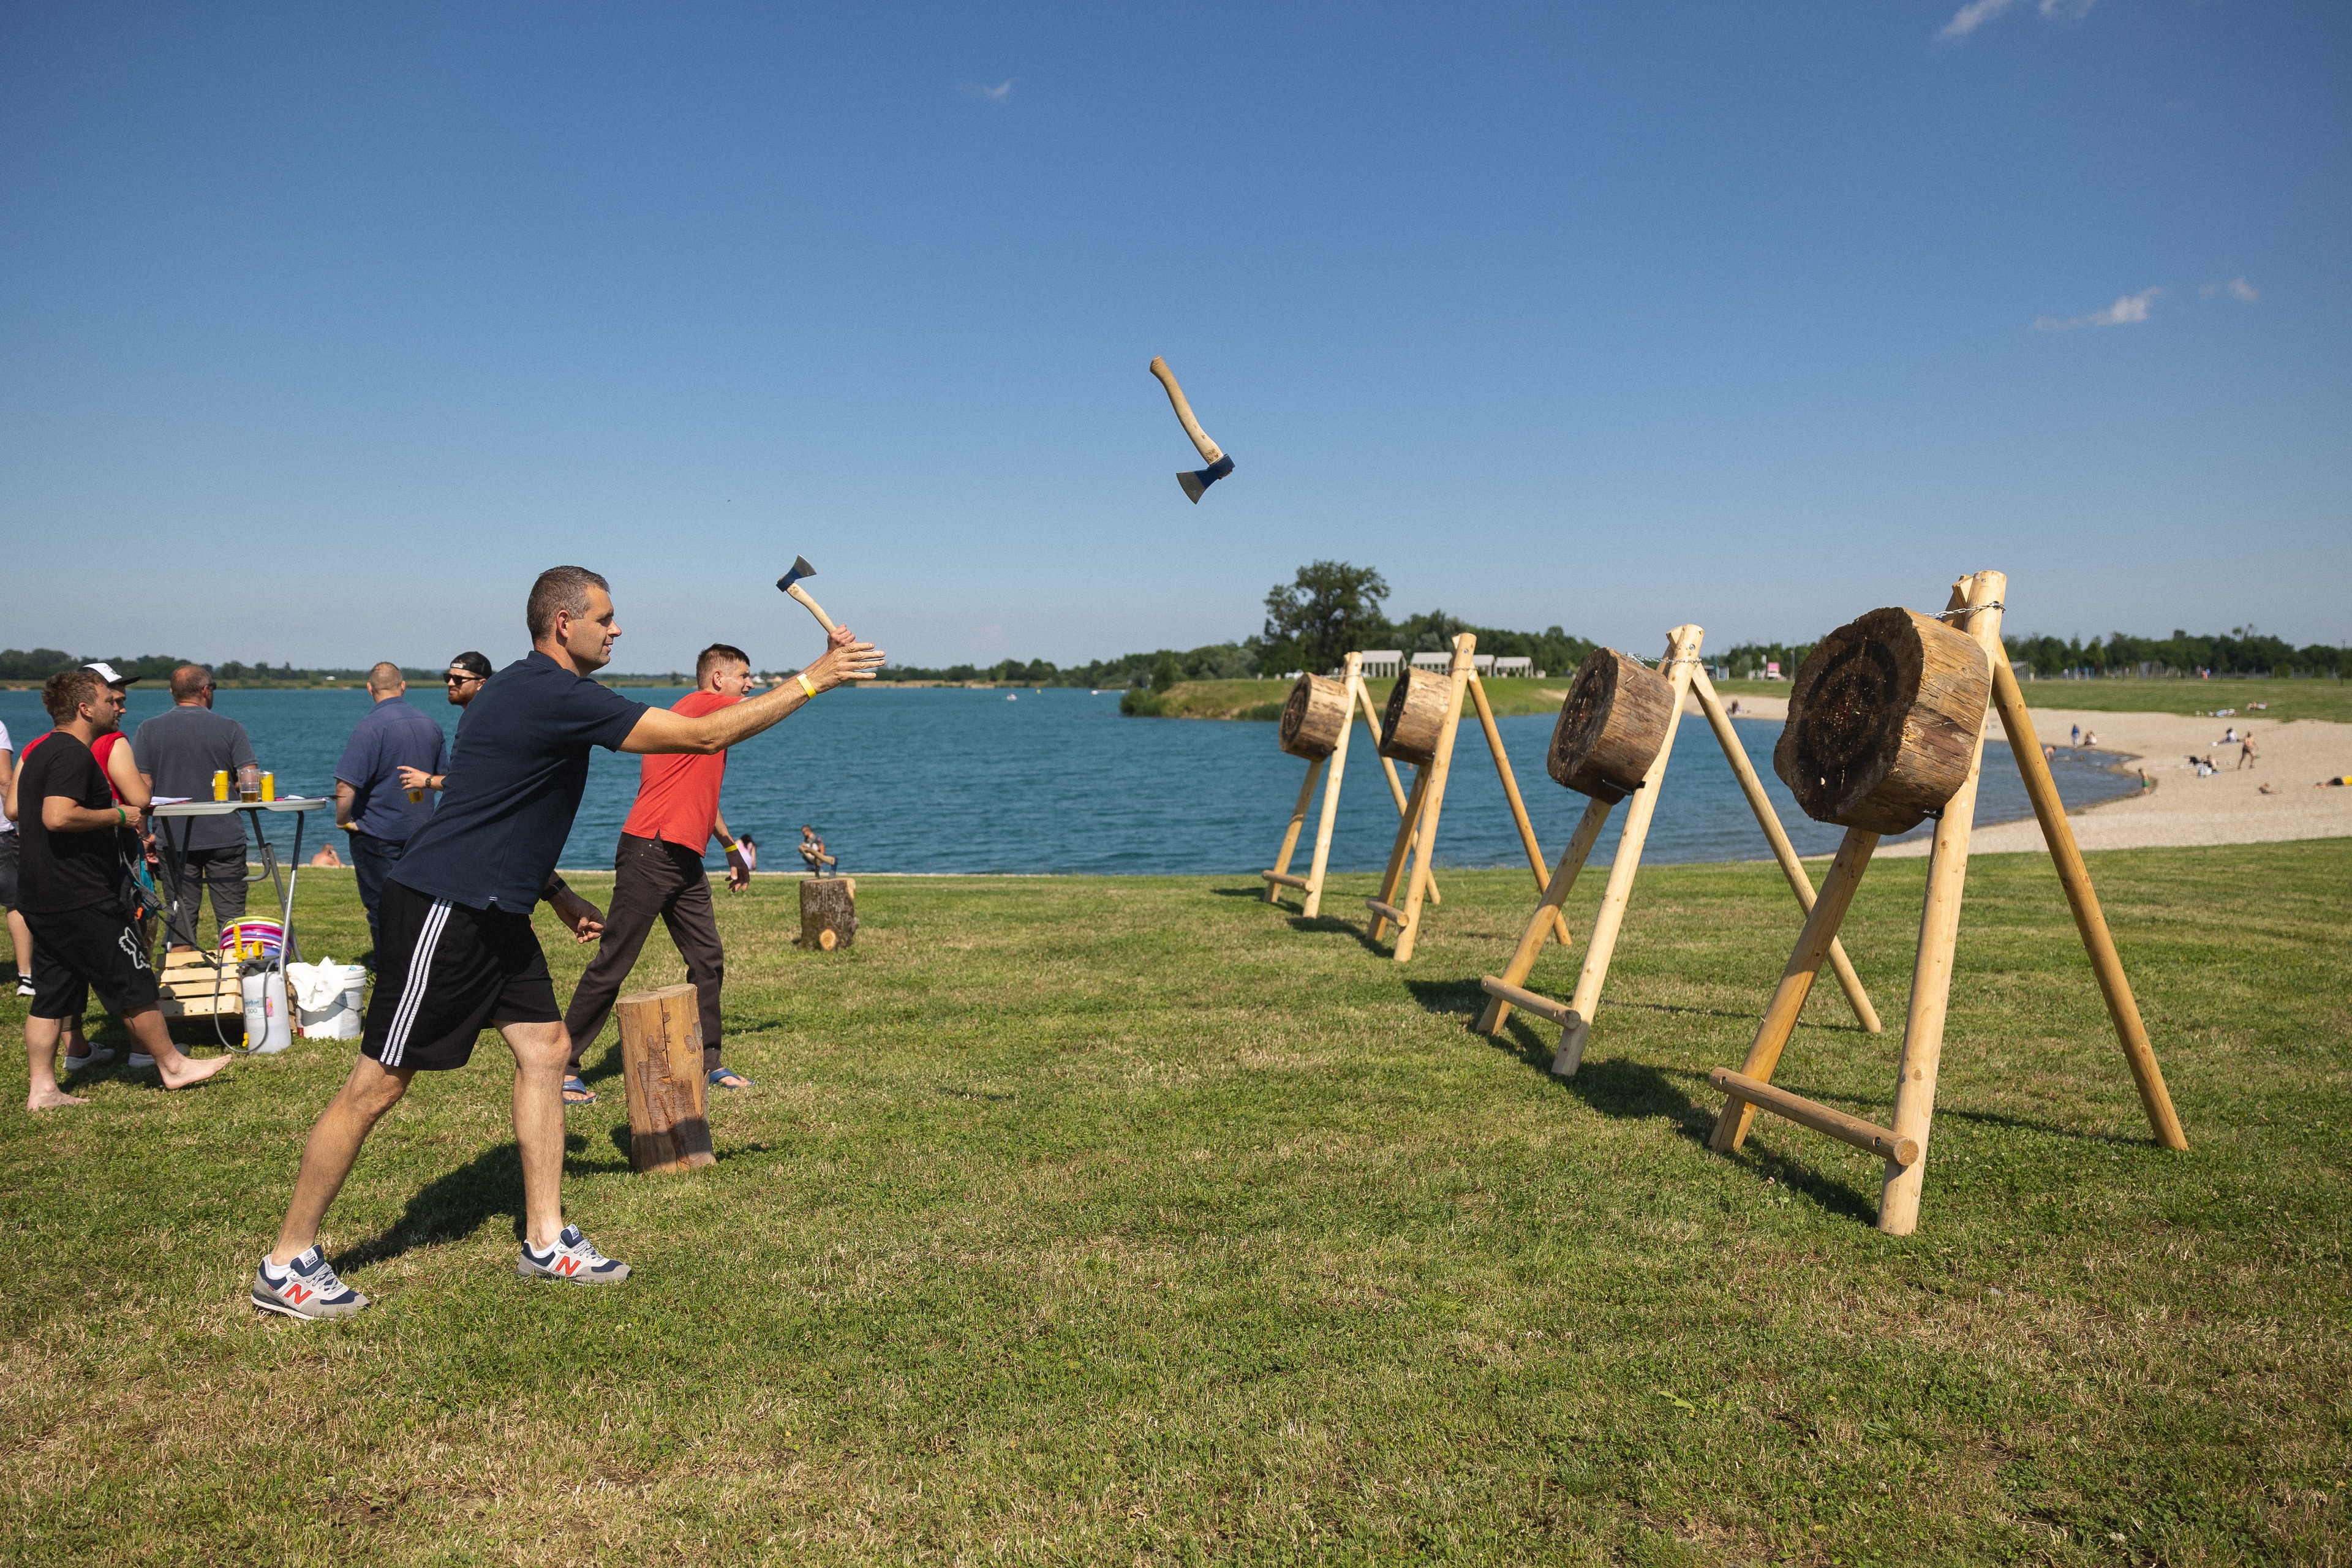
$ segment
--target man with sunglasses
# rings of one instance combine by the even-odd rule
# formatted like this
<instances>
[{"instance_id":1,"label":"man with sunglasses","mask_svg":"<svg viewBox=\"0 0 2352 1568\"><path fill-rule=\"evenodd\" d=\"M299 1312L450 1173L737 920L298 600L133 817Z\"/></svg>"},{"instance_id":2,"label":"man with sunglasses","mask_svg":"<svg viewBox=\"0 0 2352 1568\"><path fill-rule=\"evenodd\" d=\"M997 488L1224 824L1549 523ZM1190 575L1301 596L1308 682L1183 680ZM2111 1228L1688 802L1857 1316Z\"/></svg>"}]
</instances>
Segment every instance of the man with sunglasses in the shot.
<instances>
[{"instance_id":1,"label":"man with sunglasses","mask_svg":"<svg viewBox=\"0 0 2352 1568\"><path fill-rule=\"evenodd\" d=\"M455 657L445 678L448 704L465 709L480 690L493 670L488 658L479 652L468 651ZM446 781L446 774L415 767L404 767L399 770L401 785L404 790L444 790Z\"/></svg>"},{"instance_id":2,"label":"man with sunglasses","mask_svg":"<svg viewBox=\"0 0 2352 1568\"><path fill-rule=\"evenodd\" d=\"M436 775L443 769L446 745L439 725L404 700L405 680L398 667L388 661L374 665L366 679L373 707L352 733L336 769L336 825L348 833L358 889L370 927L372 948L378 936L378 907L384 883L411 837L430 819L431 809L423 803L423 790L403 787L403 776L417 770Z\"/></svg>"}]
</instances>

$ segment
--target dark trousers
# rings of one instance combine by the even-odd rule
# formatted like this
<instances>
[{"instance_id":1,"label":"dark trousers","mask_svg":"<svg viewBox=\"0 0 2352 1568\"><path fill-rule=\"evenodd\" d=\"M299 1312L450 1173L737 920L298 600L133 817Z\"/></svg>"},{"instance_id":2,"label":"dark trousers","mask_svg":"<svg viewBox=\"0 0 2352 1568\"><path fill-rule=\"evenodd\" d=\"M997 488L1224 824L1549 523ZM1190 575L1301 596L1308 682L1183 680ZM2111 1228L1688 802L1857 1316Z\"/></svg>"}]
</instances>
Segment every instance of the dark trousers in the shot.
<instances>
[{"instance_id":1,"label":"dark trousers","mask_svg":"<svg viewBox=\"0 0 2352 1568\"><path fill-rule=\"evenodd\" d=\"M216 952L221 924L241 919L247 910L246 849L242 842L237 846L188 850L178 881L173 880L174 856L166 848L163 858L167 884L166 898L177 907L169 926L171 942ZM212 906L209 942L198 942L194 936L202 893L209 889Z\"/></svg>"},{"instance_id":2,"label":"dark trousers","mask_svg":"<svg viewBox=\"0 0 2352 1568\"><path fill-rule=\"evenodd\" d=\"M698 987L706 1074L720 1067L720 994L725 965L708 874L699 855L684 847L624 834L614 857L616 879L599 948L576 988L564 1020L572 1037L571 1069L578 1073L584 1052L601 1032L657 917L663 921L686 963L689 980Z\"/></svg>"},{"instance_id":3,"label":"dark trousers","mask_svg":"<svg viewBox=\"0 0 2352 1568\"><path fill-rule=\"evenodd\" d=\"M378 905L390 871L402 857L405 843L352 832L348 835L356 882L370 929L372 947L378 942Z\"/></svg>"}]
</instances>

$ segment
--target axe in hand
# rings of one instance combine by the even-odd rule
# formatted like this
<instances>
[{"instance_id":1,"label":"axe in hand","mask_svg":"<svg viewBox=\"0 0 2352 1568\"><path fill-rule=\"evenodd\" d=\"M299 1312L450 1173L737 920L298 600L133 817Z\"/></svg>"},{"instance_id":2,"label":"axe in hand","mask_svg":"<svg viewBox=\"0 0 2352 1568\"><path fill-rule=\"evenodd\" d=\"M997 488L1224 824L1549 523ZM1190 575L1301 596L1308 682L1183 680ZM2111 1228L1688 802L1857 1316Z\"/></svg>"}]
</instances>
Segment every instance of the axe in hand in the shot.
<instances>
[{"instance_id":1,"label":"axe in hand","mask_svg":"<svg viewBox=\"0 0 2352 1568\"><path fill-rule=\"evenodd\" d=\"M820 605L800 584L801 580L816 574L815 570L803 556L796 556L793 568L776 582L777 587L809 610L829 635L836 629L835 624Z\"/></svg>"},{"instance_id":2,"label":"axe in hand","mask_svg":"<svg viewBox=\"0 0 2352 1568\"><path fill-rule=\"evenodd\" d=\"M1149 366L1150 373L1162 384L1181 426L1208 466L1201 470L1180 472L1177 476L1181 487L1195 505L1208 487L1233 471L1234 463L1201 428L1177 380L1162 358L1154 357Z\"/></svg>"}]
</instances>

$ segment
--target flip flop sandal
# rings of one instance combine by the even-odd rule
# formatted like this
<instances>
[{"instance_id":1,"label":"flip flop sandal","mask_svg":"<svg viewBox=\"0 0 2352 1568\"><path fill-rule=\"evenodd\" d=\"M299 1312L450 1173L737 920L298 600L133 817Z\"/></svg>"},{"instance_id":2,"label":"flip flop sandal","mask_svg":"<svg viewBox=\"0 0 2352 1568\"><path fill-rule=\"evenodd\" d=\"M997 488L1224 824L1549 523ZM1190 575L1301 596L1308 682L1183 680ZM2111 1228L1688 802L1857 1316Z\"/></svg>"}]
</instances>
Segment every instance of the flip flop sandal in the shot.
<instances>
[{"instance_id":1,"label":"flip flop sandal","mask_svg":"<svg viewBox=\"0 0 2352 1568\"><path fill-rule=\"evenodd\" d=\"M593 1104L598 1097L579 1077L574 1076L564 1079L562 1089L566 1106Z\"/></svg>"},{"instance_id":2,"label":"flip flop sandal","mask_svg":"<svg viewBox=\"0 0 2352 1568\"><path fill-rule=\"evenodd\" d=\"M731 1089L747 1089L755 1086L755 1081L744 1077L733 1069L721 1068L708 1074L707 1082L709 1086ZM722 1081L730 1078L737 1080L731 1084Z\"/></svg>"}]
</instances>

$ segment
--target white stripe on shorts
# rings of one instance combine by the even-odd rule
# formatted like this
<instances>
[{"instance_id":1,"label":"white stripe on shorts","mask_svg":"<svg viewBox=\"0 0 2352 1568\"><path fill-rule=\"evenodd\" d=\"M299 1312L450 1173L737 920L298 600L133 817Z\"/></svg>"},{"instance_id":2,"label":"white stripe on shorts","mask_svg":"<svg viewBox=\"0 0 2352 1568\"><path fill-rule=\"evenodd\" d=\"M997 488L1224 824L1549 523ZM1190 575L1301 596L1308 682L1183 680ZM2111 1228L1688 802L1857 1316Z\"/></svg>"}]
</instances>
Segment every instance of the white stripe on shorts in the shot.
<instances>
[{"instance_id":1,"label":"white stripe on shorts","mask_svg":"<svg viewBox=\"0 0 2352 1568\"><path fill-rule=\"evenodd\" d=\"M446 921L452 900L442 899L435 900L420 931L391 1027L380 1057L381 1065L389 1068L400 1066L412 1028L428 987L430 967L438 938Z\"/></svg>"}]
</instances>

